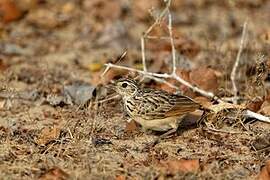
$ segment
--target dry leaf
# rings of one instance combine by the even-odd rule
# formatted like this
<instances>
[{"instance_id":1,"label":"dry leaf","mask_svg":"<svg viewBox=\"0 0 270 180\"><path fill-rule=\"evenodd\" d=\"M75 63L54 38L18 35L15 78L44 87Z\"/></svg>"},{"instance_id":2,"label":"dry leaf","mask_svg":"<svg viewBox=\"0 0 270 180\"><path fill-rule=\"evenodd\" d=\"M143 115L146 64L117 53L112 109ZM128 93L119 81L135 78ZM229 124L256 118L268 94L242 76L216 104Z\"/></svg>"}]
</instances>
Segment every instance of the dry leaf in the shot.
<instances>
[{"instance_id":1,"label":"dry leaf","mask_svg":"<svg viewBox=\"0 0 270 180\"><path fill-rule=\"evenodd\" d=\"M130 134L135 131L138 130L138 127L135 121L134 120L130 120L132 121L126 123L125 132L129 134Z\"/></svg>"},{"instance_id":2,"label":"dry leaf","mask_svg":"<svg viewBox=\"0 0 270 180\"><path fill-rule=\"evenodd\" d=\"M126 180L126 177L123 175L117 175L115 179L116 180Z\"/></svg>"},{"instance_id":3,"label":"dry leaf","mask_svg":"<svg viewBox=\"0 0 270 180\"><path fill-rule=\"evenodd\" d=\"M218 78L216 74L216 71L210 68L206 67L200 67L196 69L195 69L190 72L190 82L195 85L203 89L204 90L212 92L216 92L219 86Z\"/></svg>"},{"instance_id":4,"label":"dry leaf","mask_svg":"<svg viewBox=\"0 0 270 180\"><path fill-rule=\"evenodd\" d=\"M58 167L53 167L53 168L49 170L38 179L43 180L64 180L69 178L69 177L68 173L67 173Z\"/></svg>"},{"instance_id":5,"label":"dry leaf","mask_svg":"<svg viewBox=\"0 0 270 180\"><path fill-rule=\"evenodd\" d=\"M259 98L257 98L253 100L246 105L247 109L252 110L250 111L257 112L259 110L260 110L261 107L263 103L263 100Z\"/></svg>"},{"instance_id":6,"label":"dry leaf","mask_svg":"<svg viewBox=\"0 0 270 180\"><path fill-rule=\"evenodd\" d=\"M164 83L161 83L157 88L161 89L162 90L166 91L170 93L175 93L176 91L176 89ZM177 84L176 83L176 80L172 79L168 79L170 80L167 80L167 82L173 85Z\"/></svg>"},{"instance_id":7,"label":"dry leaf","mask_svg":"<svg viewBox=\"0 0 270 180\"><path fill-rule=\"evenodd\" d=\"M260 180L269 180L270 178L270 160L268 160L263 168L262 168L260 173L257 179Z\"/></svg>"},{"instance_id":8,"label":"dry leaf","mask_svg":"<svg viewBox=\"0 0 270 180\"><path fill-rule=\"evenodd\" d=\"M174 174L178 173L179 172L187 173L188 172L196 172L198 171L200 167L199 162L200 161L196 159L192 160L186 160L183 159L179 160L173 160L161 161L161 164L169 173Z\"/></svg>"},{"instance_id":9,"label":"dry leaf","mask_svg":"<svg viewBox=\"0 0 270 180\"><path fill-rule=\"evenodd\" d=\"M3 22L7 23L18 19L22 16L22 12L20 10L12 0L0 0L0 19L4 21Z\"/></svg>"},{"instance_id":10,"label":"dry leaf","mask_svg":"<svg viewBox=\"0 0 270 180\"><path fill-rule=\"evenodd\" d=\"M55 125L53 128L47 127L46 127L43 129L42 130L40 134L39 139L37 141L38 144L41 145L45 145L50 142L50 141L55 140L59 137L61 131L62 130L57 127Z\"/></svg>"}]
</instances>

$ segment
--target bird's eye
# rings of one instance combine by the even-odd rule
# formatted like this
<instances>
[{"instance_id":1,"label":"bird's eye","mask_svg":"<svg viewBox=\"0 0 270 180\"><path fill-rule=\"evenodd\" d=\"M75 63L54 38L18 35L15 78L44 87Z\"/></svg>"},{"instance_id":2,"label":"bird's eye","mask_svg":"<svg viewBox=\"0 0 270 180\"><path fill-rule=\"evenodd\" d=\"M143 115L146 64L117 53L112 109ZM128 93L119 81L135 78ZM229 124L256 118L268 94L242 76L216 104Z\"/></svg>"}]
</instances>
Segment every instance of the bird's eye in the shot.
<instances>
[{"instance_id":1,"label":"bird's eye","mask_svg":"<svg viewBox=\"0 0 270 180\"><path fill-rule=\"evenodd\" d=\"M129 85L126 83L122 83L122 87L125 88Z\"/></svg>"}]
</instances>

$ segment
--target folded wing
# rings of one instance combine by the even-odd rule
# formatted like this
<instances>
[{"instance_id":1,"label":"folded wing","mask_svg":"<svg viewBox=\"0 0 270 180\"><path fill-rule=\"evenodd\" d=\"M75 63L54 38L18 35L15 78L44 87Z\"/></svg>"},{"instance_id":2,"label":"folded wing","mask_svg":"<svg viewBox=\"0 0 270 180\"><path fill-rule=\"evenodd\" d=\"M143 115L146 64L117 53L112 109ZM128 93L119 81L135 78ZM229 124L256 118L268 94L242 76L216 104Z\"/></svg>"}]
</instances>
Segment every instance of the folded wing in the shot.
<instances>
[{"instance_id":1,"label":"folded wing","mask_svg":"<svg viewBox=\"0 0 270 180\"><path fill-rule=\"evenodd\" d=\"M199 108L200 106L199 104L195 102L190 98L185 96L179 95L173 95L163 91L155 91L150 93L146 90L143 96L144 96L143 99L145 99L145 103L144 103L139 107L137 107L140 114L146 118L150 120L153 119L160 119L172 116L180 116L190 112L192 112Z\"/></svg>"}]
</instances>

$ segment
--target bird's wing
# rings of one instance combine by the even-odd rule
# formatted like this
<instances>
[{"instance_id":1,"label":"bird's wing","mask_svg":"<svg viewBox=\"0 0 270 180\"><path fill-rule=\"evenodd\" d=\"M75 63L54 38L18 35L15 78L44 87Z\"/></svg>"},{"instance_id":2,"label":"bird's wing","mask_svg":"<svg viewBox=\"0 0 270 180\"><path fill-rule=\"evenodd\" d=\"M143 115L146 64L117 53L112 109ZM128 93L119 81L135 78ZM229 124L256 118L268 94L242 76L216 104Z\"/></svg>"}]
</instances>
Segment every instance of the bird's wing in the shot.
<instances>
[{"instance_id":1,"label":"bird's wing","mask_svg":"<svg viewBox=\"0 0 270 180\"><path fill-rule=\"evenodd\" d=\"M200 107L200 105L188 97L180 95L172 95L163 91L152 91L148 93L147 89L143 95L144 103L141 103L139 107L137 107L139 114L150 120L153 119L160 119L172 116L180 116L185 114L189 112L192 112Z\"/></svg>"},{"instance_id":2,"label":"bird's wing","mask_svg":"<svg viewBox=\"0 0 270 180\"><path fill-rule=\"evenodd\" d=\"M179 116L187 113L192 112L199 108L200 106L199 104L195 102L191 99L188 97L180 95L172 95L172 98L169 99L171 100L170 104L172 104L172 108L168 110L165 114L166 114L166 116Z\"/></svg>"}]
</instances>

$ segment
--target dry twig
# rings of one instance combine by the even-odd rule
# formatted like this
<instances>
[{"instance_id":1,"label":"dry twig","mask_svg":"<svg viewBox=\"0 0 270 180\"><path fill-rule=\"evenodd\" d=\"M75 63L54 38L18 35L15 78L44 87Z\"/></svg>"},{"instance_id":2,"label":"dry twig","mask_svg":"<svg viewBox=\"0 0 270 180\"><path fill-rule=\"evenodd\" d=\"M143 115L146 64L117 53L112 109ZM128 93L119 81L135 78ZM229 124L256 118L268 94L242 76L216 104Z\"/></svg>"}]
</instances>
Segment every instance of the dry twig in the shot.
<instances>
[{"instance_id":1,"label":"dry twig","mask_svg":"<svg viewBox=\"0 0 270 180\"><path fill-rule=\"evenodd\" d=\"M141 38L141 49L142 59L143 69L146 73L147 71L146 61L145 52L145 39L148 39L148 36L149 34L158 23L160 23L161 20L166 14L169 10L170 4L171 4L171 0L168 0L166 4L166 6L156 19L154 23L144 32Z\"/></svg>"},{"instance_id":2,"label":"dry twig","mask_svg":"<svg viewBox=\"0 0 270 180\"><path fill-rule=\"evenodd\" d=\"M242 34L241 38L240 45L237 55L236 60L235 62L230 76L233 88L234 97L233 102L235 104L237 104L238 98L238 89L236 85L236 73L239 66L240 59L242 52L244 48L244 41L246 37L247 26L247 22L246 20L243 26Z\"/></svg>"},{"instance_id":3,"label":"dry twig","mask_svg":"<svg viewBox=\"0 0 270 180\"><path fill-rule=\"evenodd\" d=\"M265 122L270 123L270 117L265 116L261 114L256 113L249 110L245 110L243 113L244 116L250 118L254 118L263 122Z\"/></svg>"},{"instance_id":4,"label":"dry twig","mask_svg":"<svg viewBox=\"0 0 270 180\"><path fill-rule=\"evenodd\" d=\"M168 11L168 27L170 39L172 50L172 64L173 66L172 75L176 75L176 56L174 42L172 31L172 19L170 11Z\"/></svg>"}]
</instances>

